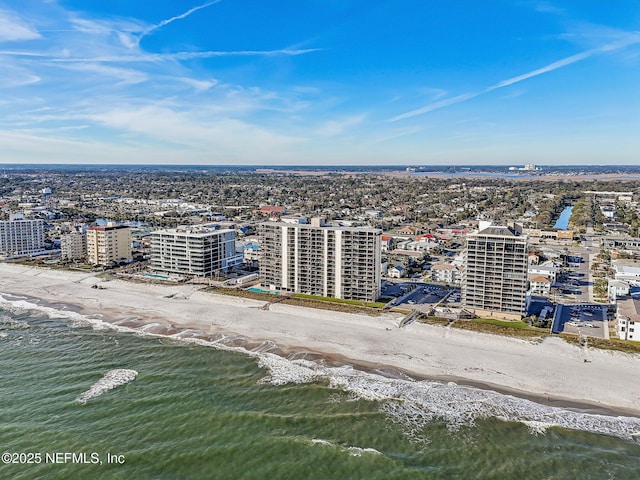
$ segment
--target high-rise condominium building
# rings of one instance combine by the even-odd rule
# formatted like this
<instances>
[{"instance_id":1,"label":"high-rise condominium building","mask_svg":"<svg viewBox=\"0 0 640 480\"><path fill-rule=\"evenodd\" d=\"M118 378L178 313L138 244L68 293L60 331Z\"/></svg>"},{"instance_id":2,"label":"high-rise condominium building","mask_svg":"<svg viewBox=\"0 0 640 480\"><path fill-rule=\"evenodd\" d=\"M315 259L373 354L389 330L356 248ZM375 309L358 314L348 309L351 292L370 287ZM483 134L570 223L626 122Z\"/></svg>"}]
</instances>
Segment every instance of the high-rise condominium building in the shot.
<instances>
[{"instance_id":1,"label":"high-rise condominium building","mask_svg":"<svg viewBox=\"0 0 640 480\"><path fill-rule=\"evenodd\" d=\"M311 224L288 224L271 222L261 224L259 229L261 249L260 271L262 284L270 289L329 297L367 301L374 301L380 296L381 252L381 231L377 229L328 226L320 219L313 219Z\"/></svg>"},{"instance_id":2,"label":"high-rise condominium building","mask_svg":"<svg viewBox=\"0 0 640 480\"><path fill-rule=\"evenodd\" d=\"M23 214L12 214L9 221L0 221L0 257L5 258L10 258L30 255L44 251L44 225L42 220L38 219L24 219Z\"/></svg>"},{"instance_id":3,"label":"high-rise condominium building","mask_svg":"<svg viewBox=\"0 0 640 480\"><path fill-rule=\"evenodd\" d=\"M60 239L61 241L61 258L64 260L78 260L83 258L87 252L87 245L86 236L80 232L72 232L61 235Z\"/></svg>"},{"instance_id":4,"label":"high-rise condominium building","mask_svg":"<svg viewBox=\"0 0 640 480\"><path fill-rule=\"evenodd\" d=\"M111 266L123 262L130 262L132 259L132 251L131 230L128 226L109 224L106 226L95 226L87 229L87 262L93 264L107 266Z\"/></svg>"},{"instance_id":5,"label":"high-rise condominium building","mask_svg":"<svg viewBox=\"0 0 640 480\"><path fill-rule=\"evenodd\" d=\"M465 251L465 267L462 284L462 302L465 307L478 315L515 320L521 318L524 313L527 282L527 237L519 235L513 230L505 226L488 226L475 233L468 235Z\"/></svg>"},{"instance_id":6,"label":"high-rise condominium building","mask_svg":"<svg viewBox=\"0 0 640 480\"><path fill-rule=\"evenodd\" d=\"M237 265L242 262L242 255L237 255L235 247L235 231L231 229L218 229L211 226L182 226L177 228L160 230L152 233L152 245L151 266L153 270L161 272L183 274L205 277L211 277L216 271Z\"/></svg>"}]
</instances>

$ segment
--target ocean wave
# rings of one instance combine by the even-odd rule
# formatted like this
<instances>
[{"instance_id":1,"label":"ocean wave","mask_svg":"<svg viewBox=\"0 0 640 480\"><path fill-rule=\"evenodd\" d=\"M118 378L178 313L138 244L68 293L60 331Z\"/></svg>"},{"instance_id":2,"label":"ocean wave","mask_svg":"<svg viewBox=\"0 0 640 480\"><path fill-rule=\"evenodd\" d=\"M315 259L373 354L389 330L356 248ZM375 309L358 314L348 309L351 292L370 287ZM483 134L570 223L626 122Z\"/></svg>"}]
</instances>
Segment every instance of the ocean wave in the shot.
<instances>
[{"instance_id":1,"label":"ocean wave","mask_svg":"<svg viewBox=\"0 0 640 480\"><path fill-rule=\"evenodd\" d=\"M366 448L351 446L343 446L327 440L320 439L314 438L309 442L315 445L321 445L334 447L338 448L347 452L352 456L360 457L364 454L382 455L383 453L373 448Z\"/></svg>"},{"instance_id":2,"label":"ocean wave","mask_svg":"<svg viewBox=\"0 0 640 480\"><path fill-rule=\"evenodd\" d=\"M420 440L419 432L433 422L444 422L450 430L455 431L463 427L474 427L478 420L491 418L525 424L532 434L542 434L549 428L556 427L614 436L632 440L640 434L640 417L612 416L588 413L540 404L530 400L501 393L458 384L451 382L419 381L408 378L391 378L377 374L360 371L348 366L338 367L327 367L315 362L283 359L285 361L260 361L259 365L268 369L269 375L262 380L277 385L292 383L305 383L327 379L330 387L344 391L359 399L379 402L381 411L397 424L403 425L408 433Z\"/></svg>"},{"instance_id":3,"label":"ocean wave","mask_svg":"<svg viewBox=\"0 0 640 480\"><path fill-rule=\"evenodd\" d=\"M3 313L0 317L0 324L8 325L10 329L27 329L30 327L29 323L23 320L17 319Z\"/></svg>"},{"instance_id":4,"label":"ocean wave","mask_svg":"<svg viewBox=\"0 0 640 480\"><path fill-rule=\"evenodd\" d=\"M79 395L75 400L84 404L89 400L97 397L121 385L127 384L135 379L138 374L138 371L127 369L114 369L109 371L99 380L95 383L86 391Z\"/></svg>"},{"instance_id":5,"label":"ocean wave","mask_svg":"<svg viewBox=\"0 0 640 480\"><path fill-rule=\"evenodd\" d=\"M292 361L274 354L251 352L258 360L258 364L261 368L265 368L269 373L267 376L260 380L260 383L266 383L274 385L284 385L290 383L309 383L320 380L324 377L323 373L315 370L308 365L310 362L302 360L294 360Z\"/></svg>"},{"instance_id":6,"label":"ocean wave","mask_svg":"<svg viewBox=\"0 0 640 480\"><path fill-rule=\"evenodd\" d=\"M41 305L23 299L15 300L10 300L4 297L0 293L0 307L14 313L19 313L25 311L33 311L42 313L51 318L58 319L63 319L70 320L72 327L91 325L95 330L103 330L109 328L107 323L100 320L94 319L82 314L68 310Z\"/></svg>"},{"instance_id":7,"label":"ocean wave","mask_svg":"<svg viewBox=\"0 0 640 480\"><path fill-rule=\"evenodd\" d=\"M74 324L91 325L95 329L109 329L150 337L174 339L180 342L192 343L247 355L256 359L260 367L265 369L267 373L259 382L277 385L327 382L329 387L347 393L350 399L360 399L379 402L381 411L395 423L402 424L411 436L433 422L444 422L450 430L456 430L464 426L474 426L478 420L492 418L510 422L517 422L527 426L532 434L543 434L548 428L557 427L615 436L631 440L640 437L640 418L633 417L600 415L540 404L530 400L501 393L457 384L432 381L418 381L404 375L393 375L386 372L373 373L357 370L350 366L330 367L319 361L300 359L288 359L273 353L266 352L252 344L253 351L242 346L242 338L236 335L217 334L215 338L206 335L201 331L189 329L170 335L153 332L143 325L134 327L118 325L70 311L56 309L39 305L23 300L10 301L0 296L0 307L12 310L36 310L54 318L68 318ZM336 401L335 395L328 401Z\"/></svg>"}]
</instances>

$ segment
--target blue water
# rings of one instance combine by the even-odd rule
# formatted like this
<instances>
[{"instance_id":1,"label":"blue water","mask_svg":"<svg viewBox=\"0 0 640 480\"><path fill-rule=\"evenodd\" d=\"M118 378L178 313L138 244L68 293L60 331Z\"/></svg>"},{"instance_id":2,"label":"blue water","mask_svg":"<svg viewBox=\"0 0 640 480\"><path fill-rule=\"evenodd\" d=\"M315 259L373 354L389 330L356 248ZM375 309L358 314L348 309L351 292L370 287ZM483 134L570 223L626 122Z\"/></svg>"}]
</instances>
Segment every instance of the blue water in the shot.
<instances>
[{"instance_id":1,"label":"blue water","mask_svg":"<svg viewBox=\"0 0 640 480\"><path fill-rule=\"evenodd\" d=\"M145 273L144 276L152 278L167 279L169 279L169 277L170 276L157 274Z\"/></svg>"},{"instance_id":2,"label":"blue water","mask_svg":"<svg viewBox=\"0 0 640 480\"><path fill-rule=\"evenodd\" d=\"M102 328L68 312L40 311L0 299L0 437L3 453L41 453L40 461L33 457L0 464L0 479L80 479L177 479L276 479L380 479L475 479L498 480L527 479L636 480L640 471L640 446L630 438L640 430L640 418L607 417L540 405L524 399L454 384L414 380L401 376L359 371L347 366L333 366L296 357L285 358L264 352L263 345L225 348L220 339L204 339L200 345L180 337L168 338ZM65 461L64 453L75 453L82 462ZM45 454L54 455L58 462L47 461Z\"/></svg>"},{"instance_id":3,"label":"blue water","mask_svg":"<svg viewBox=\"0 0 640 480\"><path fill-rule=\"evenodd\" d=\"M267 289L263 289L258 287L251 287L247 290L249 291L258 293L262 293L273 294L277 295L281 292Z\"/></svg>"},{"instance_id":4,"label":"blue water","mask_svg":"<svg viewBox=\"0 0 640 480\"><path fill-rule=\"evenodd\" d=\"M568 206L563 209L560 215L553 228L556 229L565 230L567 229L572 212L573 206Z\"/></svg>"}]
</instances>

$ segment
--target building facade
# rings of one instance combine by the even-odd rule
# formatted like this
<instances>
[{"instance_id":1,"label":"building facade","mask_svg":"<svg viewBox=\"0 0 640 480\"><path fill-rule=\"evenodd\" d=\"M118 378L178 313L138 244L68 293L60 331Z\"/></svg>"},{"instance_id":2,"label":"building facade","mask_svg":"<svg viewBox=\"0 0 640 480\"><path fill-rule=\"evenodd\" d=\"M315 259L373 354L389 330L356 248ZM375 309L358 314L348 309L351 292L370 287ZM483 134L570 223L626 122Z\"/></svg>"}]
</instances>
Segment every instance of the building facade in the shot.
<instances>
[{"instance_id":1,"label":"building facade","mask_svg":"<svg viewBox=\"0 0 640 480\"><path fill-rule=\"evenodd\" d=\"M633 295L629 295L624 297L618 298L617 303L617 312L616 316L617 328L617 332L620 339L627 340L640 341L640 297Z\"/></svg>"},{"instance_id":2,"label":"building facade","mask_svg":"<svg viewBox=\"0 0 640 480\"><path fill-rule=\"evenodd\" d=\"M473 234L468 235L464 254L465 264L462 281L462 304L477 315L518 321L524 314L527 283L528 252L527 237L518 235L512 230L504 226L489 226Z\"/></svg>"},{"instance_id":3,"label":"building facade","mask_svg":"<svg viewBox=\"0 0 640 480\"><path fill-rule=\"evenodd\" d=\"M243 254L237 255L235 245L235 231L231 229L219 229L209 226L184 226L173 229L166 229L152 232L151 239L151 266L153 270L168 273L191 275L202 277L212 277L217 271L241 264Z\"/></svg>"},{"instance_id":4,"label":"building facade","mask_svg":"<svg viewBox=\"0 0 640 480\"><path fill-rule=\"evenodd\" d=\"M374 301L380 296L381 286L381 230L368 228L327 226L321 219L313 219L311 225L291 225L280 223L262 223L259 228L261 249L260 271L262 284L269 289L329 297L367 301Z\"/></svg>"},{"instance_id":5,"label":"building facade","mask_svg":"<svg viewBox=\"0 0 640 480\"><path fill-rule=\"evenodd\" d=\"M87 247L86 236L79 232L72 232L60 236L61 252L61 260L79 260L85 257L87 253Z\"/></svg>"},{"instance_id":6,"label":"building facade","mask_svg":"<svg viewBox=\"0 0 640 480\"><path fill-rule=\"evenodd\" d=\"M110 224L106 226L95 226L87 229L86 237L87 245L87 262L95 265L112 266L122 262L132 262L132 250L131 229L126 226Z\"/></svg>"},{"instance_id":7,"label":"building facade","mask_svg":"<svg viewBox=\"0 0 640 480\"><path fill-rule=\"evenodd\" d=\"M463 268L459 266L450 264L437 264L432 266L431 271L431 276L432 280L437 282L444 283L452 285L460 285L462 278L462 274Z\"/></svg>"},{"instance_id":8,"label":"building facade","mask_svg":"<svg viewBox=\"0 0 640 480\"><path fill-rule=\"evenodd\" d=\"M0 221L0 258L15 258L40 253L44 251L44 225L42 220L38 219L26 219L20 214L15 214L11 216L9 221Z\"/></svg>"},{"instance_id":9,"label":"building facade","mask_svg":"<svg viewBox=\"0 0 640 480\"><path fill-rule=\"evenodd\" d=\"M551 288L552 282L547 277L540 275L529 277L530 287L528 292L532 295L545 296L549 296L551 292Z\"/></svg>"}]
</instances>

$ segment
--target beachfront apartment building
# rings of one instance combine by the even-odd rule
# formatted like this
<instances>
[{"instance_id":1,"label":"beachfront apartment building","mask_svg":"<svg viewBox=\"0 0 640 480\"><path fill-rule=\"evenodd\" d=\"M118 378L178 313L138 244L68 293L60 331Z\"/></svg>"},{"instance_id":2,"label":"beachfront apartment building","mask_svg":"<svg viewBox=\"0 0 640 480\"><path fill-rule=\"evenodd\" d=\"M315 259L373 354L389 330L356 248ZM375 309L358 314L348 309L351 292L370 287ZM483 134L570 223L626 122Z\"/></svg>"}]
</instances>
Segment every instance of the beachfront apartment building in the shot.
<instances>
[{"instance_id":1,"label":"beachfront apartment building","mask_svg":"<svg viewBox=\"0 0 640 480\"><path fill-rule=\"evenodd\" d=\"M334 226L325 224L323 219L313 218L310 224L305 225L301 224L295 225L272 222L260 224L259 231L261 248L260 271L262 285L272 290L365 301L375 301L381 294L381 230L371 228Z\"/></svg>"},{"instance_id":2,"label":"beachfront apartment building","mask_svg":"<svg viewBox=\"0 0 640 480\"><path fill-rule=\"evenodd\" d=\"M459 285L462 279L463 269L461 265L445 264L437 264L432 266L431 271L431 279L436 282L445 283L451 285Z\"/></svg>"},{"instance_id":3,"label":"beachfront apartment building","mask_svg":"<svg viewBox=\"0 0 640 480\"><path fill-rule=\"evenodd\" d=\"M519 320L524 315L527 284L528 250L527 237L519 234L514 230L504 226L483 225L478 232L468 235L464 255L465 266L462 279L462 302L464 307L477 315L510 320Z\"/></svg>"},{"instance_id":4,"label":"beachfront apartment building","mask_svg":"<svg viewBox=\"0 0 640 480\"><path fill-rule=\"evenodd\" d=\"M620 339L627 340L640 341L640 296L636 295L628 295L623 297L619 297L616 302L617 310L616 316L617 328L617 332Z\"/></svg>"},{"instance_id":5,"label":"beachfront apartment building","mask_svg":"<svg viewBox=\"0 0 640 480\"><path fill-rule=\"evenodd\" d=\"M553 282L548 278L542 275L535 275L530 277L529 278L529 293L532 295L545 296L549 296L551 292L551 287Z\"/></svg>"},{"instance_id":6,"label":"beachfront apartment building","mask_svg":"<svg viewBox=\"0 0 640 480\"><path fill-rule=\"evenodd\" d=\"M94 265L113 266L119 263L132 261L132 246L131 231L130 227L122 225L116 225L111 222L104 226L97 226L89 227L86 232L87 252L87 262Z\"/></svg>"},{"instance_id":7,"label":"beachfront apartment building","mask_svg":"<svg viewBox=\"0 0 640 480\"><path fill-rule=\"evenodd\" d=\"M60 236L61 254L61 260L79 260L85 257L87 253L87 239L86 235L80 232L70 232L72 233L67 233Z\"/></svg>"},{"instance_id":8,"label":"beachfront apartment building","mask_svg":"<svg viewBox=\"0 0 640 480\"><path fill-rule=\"evenodd\" d=\"M220 229L213 225L194 225L154 231L151 235L151 267L154 271L203 277L211 277L218 271L238 265L242 262L242 254L236 254L235 237L235 229Z\"/></svg>"},{"instance_id":9,"label":"beachfront apartment building","mask_svg":"<svg viewBox=\"0 0 640 480\"><path fill-rule=\"evenodd\" d=\"M44 225L42 219L25 219L22 214L11 214L9 221L0 221L0 258L5 259L14 258L43 253L45 250Z\"/></svg>"}]
</instances>

